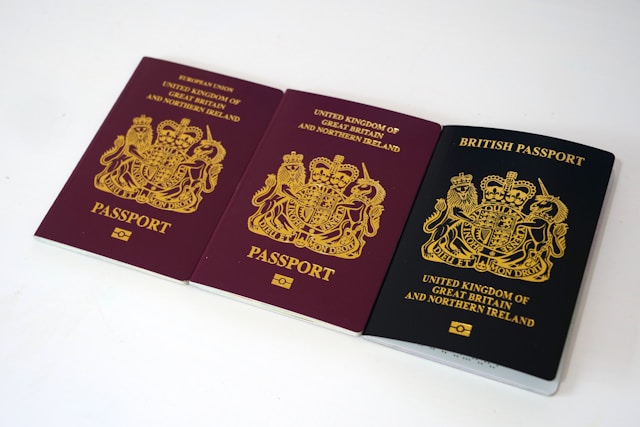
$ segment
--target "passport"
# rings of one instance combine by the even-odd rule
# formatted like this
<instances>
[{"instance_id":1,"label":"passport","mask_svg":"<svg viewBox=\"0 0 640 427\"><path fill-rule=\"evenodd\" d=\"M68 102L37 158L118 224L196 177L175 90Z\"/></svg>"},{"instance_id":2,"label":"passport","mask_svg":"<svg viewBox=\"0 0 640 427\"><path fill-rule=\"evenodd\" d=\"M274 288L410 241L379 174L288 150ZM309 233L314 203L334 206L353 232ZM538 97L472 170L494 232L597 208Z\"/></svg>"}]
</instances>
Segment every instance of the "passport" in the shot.
<instances>
[{"instance_id":1,"label":"passport","mask_svg":"<svg viewBox=\"0 0 640 427\"><path fill-rule=\"evenodd\" d=\"M562 355L614 161L612 153L559 139L515 131L445 125L364 333L367 338L390 346L544 394L554 394L559 384Z\"/></svg>"},{"instance_id":2,"label":"passport","mask_svg":"<svg viewBox=\"0 0 640 427\"><path fill-rule=\"evenodd\" d=\"M288 90L222 218L191 279L192 283L300 318L353 333L360 333L364 327L439 134L441 126L429 121L358 103L294 90Z\"/></svg>"},{"instance_id":3,"label":"passport","mask_svg":"<svg viewBox=\"0 0 640 427\"><path fill-rule=\"evenodd\" d=\"M239 79L153 58L143 58L37 230L37 237L179 281L188 280L271 118L282 96L279 90Z\"/></svg>"},{"instance_id":4,"label":"passport","mask_svg":"<svg viewBox=\"0 0 640 427\"><path fill-rule=\"evenodd\" d=\"M162 60L143 58L35 233L38 238L316 324L334 329L542 394L554 394L559 384L566 342L614 161L613 153L551 137L515 131L465 126L442 126L428 120L356 102L297 90L281 90L244 80Z\"/></svg>"}]
</instances>

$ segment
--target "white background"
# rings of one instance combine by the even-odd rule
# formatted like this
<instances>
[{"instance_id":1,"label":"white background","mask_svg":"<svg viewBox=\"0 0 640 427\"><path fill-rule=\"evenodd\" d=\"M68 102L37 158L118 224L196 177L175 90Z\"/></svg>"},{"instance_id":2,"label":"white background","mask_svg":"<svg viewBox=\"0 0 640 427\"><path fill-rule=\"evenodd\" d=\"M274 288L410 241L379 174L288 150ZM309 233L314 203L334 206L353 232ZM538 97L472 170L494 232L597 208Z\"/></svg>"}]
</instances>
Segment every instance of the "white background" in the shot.
<instances>
[{"instance_id":1,"label":"white background","mask_svg":"<svg viewBox=\"0 0 640 427\"><path fill-rule=\"evenodd\" d=\"M640 118L640 3L633 1L331 1L137 1L4 1L0 13L0 236L0 424L8 426L177 425L368 425L615 426L638 425L640 418L640 365L639 212L640 154L637 125ZM282 88L294 88L379 106L443 123L508 128L565 138L611 151L617 156L614 174L588 268L568 349L568 362L558 394L544 397L436 364L362 340L36 241L32 235L143 55L165 59Z\"/></svg>"}]
</instances>

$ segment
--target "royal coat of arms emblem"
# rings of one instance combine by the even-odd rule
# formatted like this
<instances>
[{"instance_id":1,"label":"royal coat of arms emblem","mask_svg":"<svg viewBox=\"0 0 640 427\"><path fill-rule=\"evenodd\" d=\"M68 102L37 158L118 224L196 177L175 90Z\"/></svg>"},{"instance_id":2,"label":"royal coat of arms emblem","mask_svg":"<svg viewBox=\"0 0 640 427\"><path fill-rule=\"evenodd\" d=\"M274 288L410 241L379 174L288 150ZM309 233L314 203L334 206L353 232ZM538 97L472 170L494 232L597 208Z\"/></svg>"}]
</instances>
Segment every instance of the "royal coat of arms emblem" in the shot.
<instances>
[{"instance_id":1,"label":"royal coat of arms emblem","mask_svg":"<svg viewBox=\"0 0 640 427\"><path fill-rule=\"evenodd\" d=\"M213 139L208 125L206 138L203 138L203 131L198 127L189 125L191 120L184 118L178 123L172 120L166 120L159 123L155 137L152 126L152 118L142 115L133 119L133 123L125 135L118 135L113 146L101 156L100 162L105 168L95 176L94 183L95 187L118 197L149 205L159 209L183 213L191 213L197 210L204 194L213 192L216 186L226 152L221 142Z\"/></svg>"},{"instance_id":2,"label":"royal coat of arms emblem","mask_svg":"<svg viewBox=\"0 0 640 427\"><path fill-rule=\"evenodd\" d=\"M344 157L338 154L331 160L324 157L314 158L309 164L310 175L308 179L302 155L293 151L283 156L283 161L277 173L268 175L264 186L253 195L252 203L258 210L248 218L248 228L253 232L270 238L275 241L292 244L321 254L348 259L358 258L361 254L368 238L375 236L379 228L386 192L380 183L370 177L364 162L362 166L363 177L360 177L360 171L356 166L343 163Z\"/></svg>"},{"instance_id":3,"label":"royal coat of arms emblem","mask_svg":"<svg viewBox=\"0 0 640 427\"><path fill-rule=\"evenodd\" d=\"M435 204L435 211L424 221L423 230L429 238L422 246L422 257L427 260L442 263L461 268L472 268L479 272L488 272L503 277L534 282L543 282L549 279L552 266L552 258L560 258L564 256L568 226L565 222L569 211L566 205L557 197L550 194L540 179L538 179L541 193L536 195L537 189L532 182L517 179L518 174L510 170L504 178L493 174L481 180L482 199L480 203L472 175L462 173L452 178L446 199L438 199Z\"/></svg>"}]
</instances>

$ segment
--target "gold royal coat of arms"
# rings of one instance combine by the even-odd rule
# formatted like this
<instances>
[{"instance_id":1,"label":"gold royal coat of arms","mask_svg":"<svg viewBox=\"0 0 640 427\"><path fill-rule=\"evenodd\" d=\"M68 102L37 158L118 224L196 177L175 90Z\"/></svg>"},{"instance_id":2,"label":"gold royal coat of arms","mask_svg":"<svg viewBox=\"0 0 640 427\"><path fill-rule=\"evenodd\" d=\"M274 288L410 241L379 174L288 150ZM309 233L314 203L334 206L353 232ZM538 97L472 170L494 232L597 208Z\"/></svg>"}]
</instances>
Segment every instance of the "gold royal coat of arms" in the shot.
<instances>
[{"instance_id":1,"label":"gold royal coat of arms","mask_svg":"<svg viewBox=\"0 0 640 427\"><path fill-rule=\"evenodd\" d=\"M133 123L125 135L118 135L113 146L101 156L100 162L105 168L95 176L94 183L95 187L118 197L135 201L160 209L183 213L191 213L196 211L204 194L213 192L216 186L226 152L221 142L213 139L207 125L207 136L203 140L203 131L198 127L189 125L191 120L184 118L178 123L172 120L165 120L158 124L155 139L152 125L152 118L142 115L133 119Z\"/></svg>"},{"instance_id":2,"label":"gold royal coat of arms","mask_svg":"<svg viewBox=\"0 0 640 427\"><path fill-rule=\"evenodd\" d=\"M422 246L422 257L427 260L438 262L461 268L472 268L480 272L488 272L503 277L534 282L543 282L549 279L552 266L552 258L562 258L565 251L568 226L565 222L569 212L567 207L558 197L551 195L539 178L541 194L536 195L537 190L534 184L525 180L517 180L517 172L509 171L505 177L491 175L483 178L480 185L483 195L480 204L472 175L462 173L452 178L446 199L436 200L435 211L424 221L423 230L429 238Z\"/></svg>"},{"instance_id":3,"label":"gold royal coat of arms","mask_svg":"<svg viewBox=\"0 0 640 427\"><path fill-rule=\"evenodd\" d=\"M309 162L310 175L308 179L302 155L294 151L283 156L283 161L276 174L268 174L265 185L252 196L252 203L258 210L248 218L248 228L253 232L279 242L288 243L322 254L347 259L359 258L366 243L365 238L375 236L379 228L386 192L378 181L371 179L363 162L363 177L359 178L361 172L356 166L343 163L344 157L338 154L332 160L324 157L315 158Z\"/></svg>"}]
</instances>

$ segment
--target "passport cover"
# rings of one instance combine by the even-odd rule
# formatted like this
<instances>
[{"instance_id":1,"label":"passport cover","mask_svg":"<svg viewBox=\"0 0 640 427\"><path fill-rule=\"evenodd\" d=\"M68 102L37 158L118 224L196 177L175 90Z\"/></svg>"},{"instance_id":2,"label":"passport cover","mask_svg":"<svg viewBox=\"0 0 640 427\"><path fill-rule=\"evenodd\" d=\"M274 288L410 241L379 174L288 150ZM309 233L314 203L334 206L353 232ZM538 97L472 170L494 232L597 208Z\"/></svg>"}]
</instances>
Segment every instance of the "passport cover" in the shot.
<instances>
[{"instance_id":1,"label":"passport cover","mask_svg":"<svg viewBox=\"0 0 640 427\"><path fill-rule=\"evenodd\" d=\"M172 278L185 281L189 278L270 119L282 96L282 91L238 79L152 58L144 57L36 232L36 236L119 261Z\"/></svg>"},{"instance_id":2,"label":"passport cover","mask_svg":"<svg viewBox=\"0 0 640 427\"><path fill-rule=\"evenodd\" d=\"M289 90L283 100L197 268L191 281L260 304L346 331L360 333L364 327L441 128L435 123L382 109L324 96Z\"/></svg>"},{"instance_id":3,"label":"passport cover","mask_svg":"<svg viewBox=\"0 0 640 427\"><path fill-rule=\"evenodd\" d=\"M364 334L379 341L418 354L429 353L446 362L547 394L553 393L557 387L559 364L614 160L612 153L559 139L512 131L447 125L443 130Z\"/></svg>"}]
</instances>

